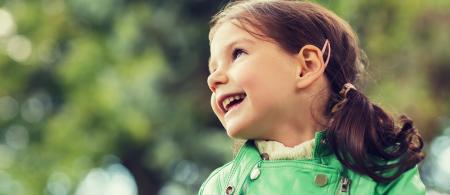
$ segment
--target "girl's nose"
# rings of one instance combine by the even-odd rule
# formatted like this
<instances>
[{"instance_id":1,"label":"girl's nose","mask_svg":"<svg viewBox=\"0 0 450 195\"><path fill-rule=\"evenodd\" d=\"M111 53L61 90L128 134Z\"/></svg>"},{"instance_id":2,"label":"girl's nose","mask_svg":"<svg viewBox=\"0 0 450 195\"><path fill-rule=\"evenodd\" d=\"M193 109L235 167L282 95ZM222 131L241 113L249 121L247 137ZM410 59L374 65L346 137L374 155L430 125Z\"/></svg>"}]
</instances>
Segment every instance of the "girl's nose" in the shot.
<instances>
[{"instance_id":1,"label":"girl's nose","mask_svg":"<svg viewBox=\"0 0 450 195\"><path fill-rule=\"evenodd\" d=\"M219 69L218 69L212 73L208 76L207 81L209 87L212 92L215 92L218 86L222 84L224 84L228 82L228 78L225 72Z\"/></svg>"}]
</instances>

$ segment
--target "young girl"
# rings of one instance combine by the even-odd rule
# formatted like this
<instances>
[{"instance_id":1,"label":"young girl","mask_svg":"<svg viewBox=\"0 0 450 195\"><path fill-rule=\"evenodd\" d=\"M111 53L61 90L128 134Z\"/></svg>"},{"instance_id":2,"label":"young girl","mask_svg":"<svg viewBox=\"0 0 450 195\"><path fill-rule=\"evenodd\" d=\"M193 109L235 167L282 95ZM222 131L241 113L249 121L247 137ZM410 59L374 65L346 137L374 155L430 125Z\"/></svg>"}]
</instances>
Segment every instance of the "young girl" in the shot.
<instances>
[{"instance_id":1,"label":"young girl","mask_svg":"<svg viewBox=\"0 0 450 195\"><path fill-rule=\"evenodd\" d=\"M363 68L357 38L347 23L333 13L322 7L313 3L300 1L276 0L255 1L251 0L231 3L213 17L209 36L211 52L209 65L210 71L208 84L212 92L211 105L230 137L249 140L240 148L234 160L215 170L204 183L200 189L199 194L335 194L425 194L425 188L419 177L417 165L423 158L421 137L405 115L400 118L401 126L395 125L392 117L376 105L372 104L355 85Z\"/></svg>"}]
</instances>

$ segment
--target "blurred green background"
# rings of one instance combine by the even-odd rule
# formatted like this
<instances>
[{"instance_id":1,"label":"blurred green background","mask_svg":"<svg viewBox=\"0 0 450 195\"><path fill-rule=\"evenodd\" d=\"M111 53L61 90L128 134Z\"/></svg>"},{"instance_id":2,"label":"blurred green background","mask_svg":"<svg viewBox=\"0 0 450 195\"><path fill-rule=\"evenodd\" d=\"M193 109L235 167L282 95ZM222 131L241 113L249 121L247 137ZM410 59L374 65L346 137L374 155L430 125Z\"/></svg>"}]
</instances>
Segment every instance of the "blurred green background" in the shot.
<instances>
[{"instance_id":1,"label":"blurred green background","mask_svg":"<svg viewBox=\"0 0 450 195\"><path fill-rule=\"evenodd\" d=\"M207 34L209 18L224 5L227 1L195 0L27 0L0 0L0 194L17 195L65 195L69 194L84 195L174 195L195 194L201 184L211 171L232 158L232 143L209 107L210 92L206 83L209 50ZM403 1L381 0L322 0L318 2L335 12L349 22L359 35L362 47L369 57L368 75L363 89L372 100L396 115L404 113L413 118L426 141L427 159L421 164L420 169L429 194L450 194L450 48L450 0L415 0Z\"/></svg>"}]
</instances>

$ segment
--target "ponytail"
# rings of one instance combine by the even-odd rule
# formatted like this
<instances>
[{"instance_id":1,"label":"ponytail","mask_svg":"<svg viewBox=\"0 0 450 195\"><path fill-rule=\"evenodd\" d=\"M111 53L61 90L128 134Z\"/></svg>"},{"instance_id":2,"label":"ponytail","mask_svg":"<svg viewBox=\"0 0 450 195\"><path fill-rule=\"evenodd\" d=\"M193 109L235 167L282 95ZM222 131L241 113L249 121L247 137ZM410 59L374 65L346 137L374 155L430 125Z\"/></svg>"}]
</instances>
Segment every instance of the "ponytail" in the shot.
<instances>
[{"instance_id":1,"label":"ponytail","mask_svg":"<svg viewBox=\"0 0 450 195\"><path fill-rule=\"evenodd\" d=\"M421 152L423 145L423 141L413 123L407 116L403 115L400 117L401 127L396 126L392 118L378 106L371 103L365 95L361 93L351 84L346 83L340 93L341 99L331 110L332 115L328 129L326 138L339 161L349 168L359 173L367 175L376 181L381 183L391 181L397 178L404 172L410 169L423 159L425 155Z\"/></svg>"}]
</instances>

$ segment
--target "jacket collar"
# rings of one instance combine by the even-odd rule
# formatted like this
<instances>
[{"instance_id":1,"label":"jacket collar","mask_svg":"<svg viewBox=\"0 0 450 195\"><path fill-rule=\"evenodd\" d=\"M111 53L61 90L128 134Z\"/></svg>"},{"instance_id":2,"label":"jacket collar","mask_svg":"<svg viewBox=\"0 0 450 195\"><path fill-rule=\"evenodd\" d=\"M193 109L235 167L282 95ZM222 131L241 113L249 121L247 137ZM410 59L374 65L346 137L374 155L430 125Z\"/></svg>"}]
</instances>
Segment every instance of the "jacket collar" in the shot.
<instances>
[{"instance_id":1,"label":"jacket collar","mask_svg":"<svg viewBox=\"0 0 450 195\"><path fill-rule=\"evenodd\" d=\"M313 150L313 158L321 158L327 156L328 156L333 153L332 152L331 148L330 148L326 139L326 130L322 130L315 133L315 142L316 142L315 146Z\"/></svg>"},{"instance_id":2,"label":"jacket collar","mask_svg":"<svg viewBox=\"0 0 450 195\"><path fill-rule=\"evenodd\" d=\"M253 140L247 140L243 146L240 149L233 161L230 173L226 176L225 180L225 184L238 190L242 187L243 181L239 181L240 175L249 175L251 170L260 162L264 159L260 154ZM326 162L323 157L327 156L332 153L328 146L325 138L326 136L326 131L320 131L315 133L315 139L314 137L316 143L313 149L313 153L312 160L318 160L322 163Z\"/></svg>"}]
</instances>

